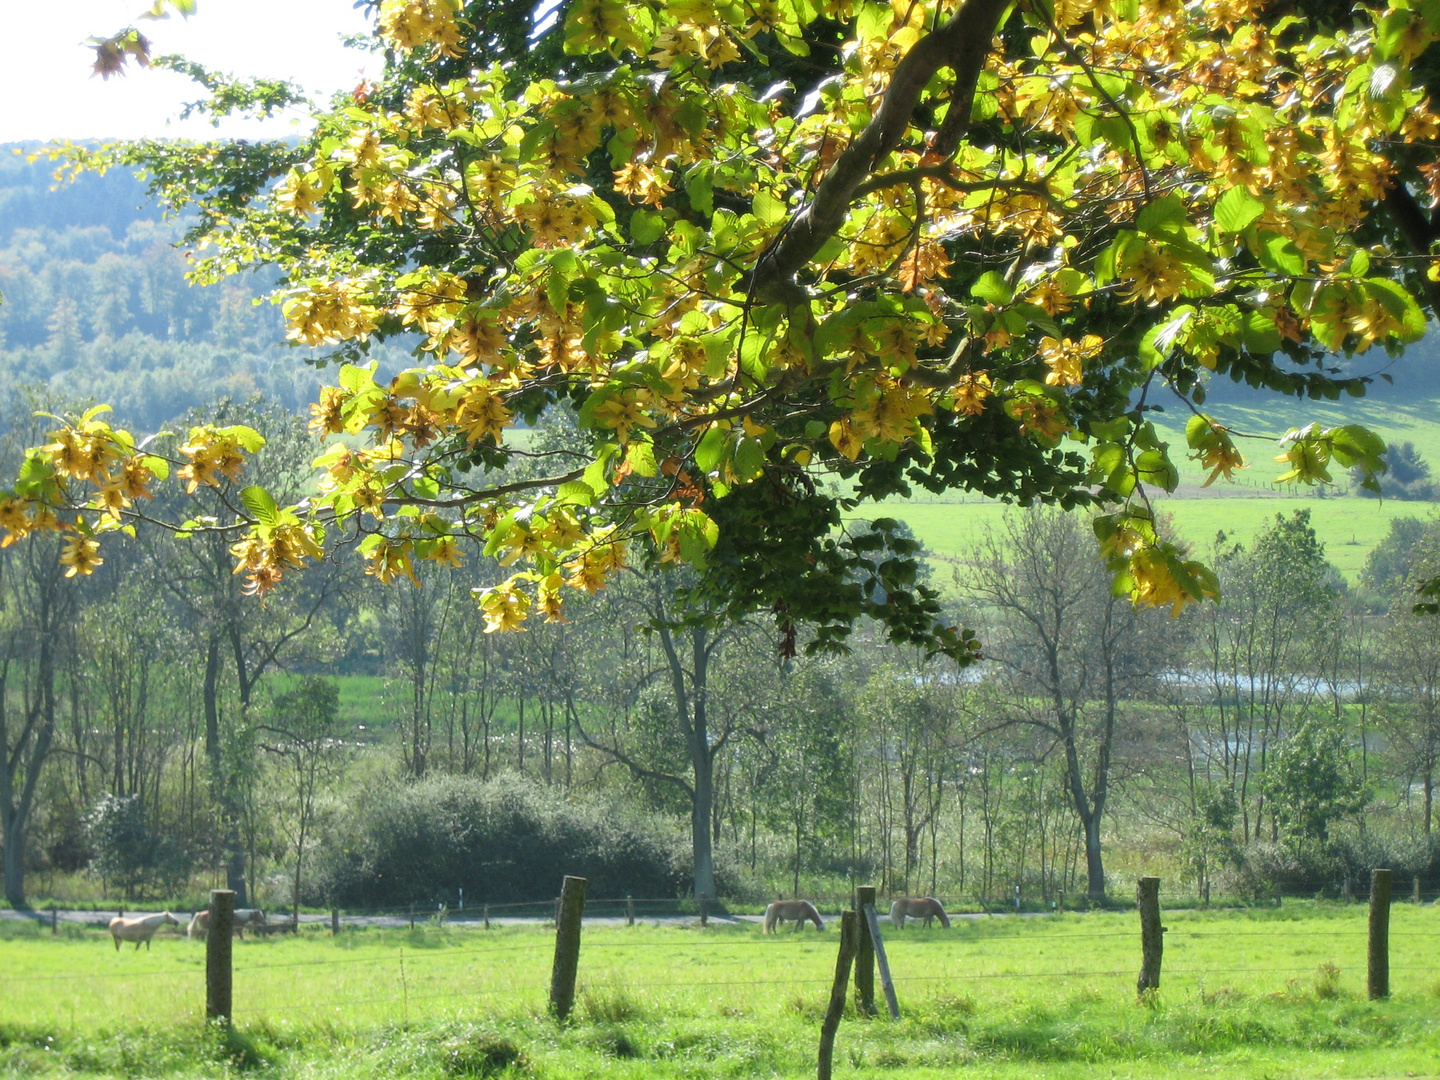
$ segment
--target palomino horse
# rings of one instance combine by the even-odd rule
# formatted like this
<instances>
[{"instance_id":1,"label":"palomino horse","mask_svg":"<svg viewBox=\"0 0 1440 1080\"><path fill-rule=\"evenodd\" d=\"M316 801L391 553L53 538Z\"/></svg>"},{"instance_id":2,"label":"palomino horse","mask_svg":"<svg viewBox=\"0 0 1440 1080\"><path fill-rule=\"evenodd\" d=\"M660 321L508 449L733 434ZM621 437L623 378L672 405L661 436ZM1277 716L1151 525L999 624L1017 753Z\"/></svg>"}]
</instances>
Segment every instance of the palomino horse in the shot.
<instances>
[{"instance_id":1,"label":"palomino horse","mask_svg":"<svg viewBox=\"0 0 1440 1080\"><path fill-rule=\"evenodd\" d=\"M923 925L928 928L933 918L938 918L942 927L949 929L950 922L943 906L939 901L931 897L921 898L898 898L893 902L890 913L891 922L898 928L903 928L907 917L923 920Z\"/></svg>"},{"instance_id":2,"label":"palomino horse","mask_svg":"<svg viewBox=\"0 0 1440 1080\"><path fill-rule=\"evenodd\" d=\"M244 929L248 927L258 932L267 925L266 913L261 909L235 909L233 913L233 933L243 940ZM208 930L210 914L208 909L196 913L188 925L187 936L191 939L208 936Z\"/></svg>"},{"instance_id":3,"label":"palomino horse","mask_svg":"<svg viewBox=\"0 0 1440 1080\"><path fill-rule=\"evenodd\" d=\"M818 929L823 931L824 925L818 912L811 902L803 900L793 900L770 903L765 912L763 933L769 934L775 932L776 924L790 920L796 921L795 932L799 931L807 920L812 921Z\"/></svg>"},{"instance_id":4,"label":"palomino horse","mask_svg":"<svg viewBox=\"0 0 1440 1080\"><path fill-rule=\"evenodd\" d=\"M136 918L117 917L111 920L108 925L118 952L122 941L134 942L137 952L142 942L149 950L151 939L160 927L167 924L179 926L179 921L169 911Z\"/></svg>"}]
</instances>

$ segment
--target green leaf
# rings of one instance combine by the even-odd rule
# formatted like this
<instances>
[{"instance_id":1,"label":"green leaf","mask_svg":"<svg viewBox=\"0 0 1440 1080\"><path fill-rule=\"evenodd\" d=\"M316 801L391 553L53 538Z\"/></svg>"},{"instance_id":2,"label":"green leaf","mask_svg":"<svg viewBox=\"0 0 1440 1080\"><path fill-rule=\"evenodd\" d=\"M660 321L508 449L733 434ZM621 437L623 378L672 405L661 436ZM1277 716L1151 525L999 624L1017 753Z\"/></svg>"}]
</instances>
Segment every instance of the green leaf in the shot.
<instances>
[{"instance_id":1,"label":"green leaf","mask_svg":"<svg viewBox=\"0 0 1440 1080\"><path fill-rule=\"evenodd\" d=\"M1013 289L1001 274L995 271L986 271L971 288L971 295L976 298L999 306L1003 306L1010 303L1013 297Z\"/></svg>"},{"instance_id":2,"label":"green leaf","mask_svg":"<svg viewBox=\"0 0 1440 1080\"><path fill-rule=\"evenodd\" d=\"M1258 312L1252 311L1242 314L1240 328L1242 344L1248 352L1258 355L1270 355L1280 348L1282 339L1276 324L1268 317Z\"/></svg>"},{"instance_id":3,"label":"green leaf","mask_svg":"<svg viewBox=\"0 0 1440 1080\"><path fill-rule=\"evenodd\" d=\"M753 212L758 220L766 226L773 226L787 218L788 212L783 202L774 195L767 189L762 187L756 191L752 201Z\"/></svg>"},{"instance_id":4,"label":"green leaf","mask_svg":"<svg viewBox=\"0 0 1440 1080\"><path fill-rule=\"evenodd\" d=\"M750 480L758 478L763 472L765 460L765 452L759 438L743 437L738 442L734 456L733 466L736 473L741 479Z\"/></svg>"},{"instance_id":5,"label":"green leaf","mask_svg":"<svg viewBox=\"0 0 1440 1080\"><path fill-rule=\"evenodd\" d=\"M221 437L233 439L248 453L256 453L265 446L266 441L262 435L254 429L243 425L235 425L218 430Z\"/></svg>"},{"instance_id":6,"label":"green leaf","mask_svg":"<svg viewBox=\"0 0 1440 1080\"><path fill-rule=\"evenodd\" d=\"M697 444L695 451L696 466L704 473L711 473L719 466L728 432L718 425L712 425L706 431Z\"/></svg>"},{"instance_id":7,"label":"green leaf","mask_svg":"<svg viewBox=\"0 0 1440 1080\"><path fill-rule=\"evenodd\" d=\"M1303 255L1289 238L1274 233L1263 232L1259 233L1260 249L1256 254L1263 268L1285 275L1298 275L1305 271L1306 261Z\"/></svg>"},{"instance_id":8,"label":"green leaf","mask_svg":"<svg viewBox=\"0 0 1440 1080\"><path fill-rule=\"evenodd\" d=\"M571 481L560 485L556 493L555 502L562 505L594 506L596 499L596 493L589 483L581 481Z\"/></svg>"},{"instance_id":9,"label":"green leaf","mask_svg":"<svg viewBox=\"0 0 1440 1080\"><path fill-rule=\"evenodd\" d=\"M684 176L684 186L693 208L700 213L708 215L713 214L713 189L714 163L709 161L700 161L687 170Z\"/></svg>"},{"instance_id":10,"label":"green leaf","mask_svg":"<svg viewBox=\"0 0 1440 1080\"><path fill-rule=\"evenodd\" d=\"M280 522L280 511L273 498L266 489L258 485L251 485L241 490L239 496L242 503L254 519L263 525L272 526Z\"/></svg>"},{"instance_id":11,"label":"green leaf","mask_svg":"<svg viewBox=\"0 0 1440 1080\"><path fill-rule=\"evenodd\" d=\"M1216 203L1214 214L1216 223L1222 232L1233 234L1240 233L1266 210L1264 202L1252 194L1245 187L1237 185L1229 189Z\"/></svg>"},{"instance_id":12,"label":"green leaf","mask_svg":"<svg viewBox=\"0 0 1440 1080\"><path fill-rule=\"evenodd\" d=\"M638 208L632 216L630 222L630 235L633 242L642 245L652 243L664 235L666 231L666 222L660 213Z\"/></svg>"},{"instance_id":13,"label":"green leaf","mask_svg":"<svg viewBox=\"0 0 1440 1080\"><path fill-rule=\"evenodd\" d=\"M657 475L658 470L654 454L654 444L648 441L637 441L630 444L626 454L626 463L633 472L641 476L650 477Z\"/></svg>"},{"instance_id":14,"label":"green leaf","mask_svg":"<svg viewBox=\"0 0 1440 1080\"><path fill-rule=\"evenodd\" d=\"M1388 468L1386 459L1387 447L1385 440L1375 433L1360 425L1344 425L1329 431L1334 458L1347 467L1359 465L1368 473L1384 473Z\"/></svg>"},{"instance_id":15,"label":"green leaf","mask_svg":"<svg viewBox=\"0 0 1440 1080\"><path fill-rule=\"evenodd\" d=\"M1185 204L1178 194L1171 192L1165 196L1146 205L1139 213L1136 220L1136 228L1142 234L1154 237L1172 238L1178 235L1182 236L1189 222Z\"/></svg>"},{"instance_id":16,"label":"green leaf","mask_svg":"<svg viewBox=\"0 0 1440 1080\"><path fill-rule=\"evenodd\" d=\"M583 484L591 490L592 498L598 498L599 494L607 488L606 467L613 451L613 447L607 447L597 458L586 467L582 477Z\"/></svg>"}]
</instances>

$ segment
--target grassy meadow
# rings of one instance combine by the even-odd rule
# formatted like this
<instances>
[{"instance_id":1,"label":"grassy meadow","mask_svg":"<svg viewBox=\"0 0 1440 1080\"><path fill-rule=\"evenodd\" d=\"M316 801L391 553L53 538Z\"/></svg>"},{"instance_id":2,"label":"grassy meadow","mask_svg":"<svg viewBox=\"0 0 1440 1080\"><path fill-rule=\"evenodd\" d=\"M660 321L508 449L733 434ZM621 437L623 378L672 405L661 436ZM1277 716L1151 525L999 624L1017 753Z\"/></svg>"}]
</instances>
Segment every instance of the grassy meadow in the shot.
<instances>
[{"instance_id":1,"label":"grassy meadow","mask_svg":"<svg viewBox=\"0 0 1440 1080\"><path fill-rule=\"evenodd\" d=\"M544 1013L554 931L539 927L356 930L236 944L234 1033L219 1036L202 1024L204 947L172 936L157 938L152 951L116 953L102 931L5 924L0 942L0 1076L217 1076L256 1067L280 1077L488 1076L581 1077L798 1077L813 1075L816 1042L838 943L833 929L762 936L757 925L586 927L576 1016L559 1026ZM837 1039L837 1076L1094 1077L1371 1077L1432 1076L1440 1067L1440 909L1398 903L1392 912L1392 1000L1365 1001L1365 911L1361 906L1291 903L1281 910L1167 913L1165 968L1159 997L1137 1003L1138 919L1127 912L958 920L953 929L887 931L887 944L902 1011L902 1021L846 1019Z\"/></svg>"},{"instance_id":2,"label":"grassy meadow","mask_svg":"<svg viewBox=\"0 0 1440 1080\"><path fill-rule=\"evenodd\" d=\"M1184 428L1188 414L1177 408L1150 415L1180 470L1180 484L1175 495L1151 492L1156 510L1171 517L1178 534L1203 553L1222 529L1232 541L1247 542L1278 515L1307 507L1330 560L1351 584L1356 581L1369 552L1387 533L1392 516L1431 517L1435 503L1364 499L1349 494L1349 479L1339 467L1333 469L1335 484L1325 489L1275 484L1275 479L1285 468L1272 460L1279 450L1276 440L1291 428L1314 422L1326 427L1354 422L1367 426L1391 443L1411 442L1440 477L1440 400L1391 390L1372 398L1324 402L1299 401L1223 388L1224 395L1240 395L1241 401L1217 401L1205 408L1235 431L1249 465L1230 482L1219 480L1209 488L1201 487L1208 473L1187 456ZM1008 507L988 499L954 493L936 496L918 490L916 498L861 505L853 516L859 519L889 516L904 520L932 553L938 585L950 587L950 571L982 538L987 527L997 526ZM1065 448L1088 454L1078 443Z\"/></svg>"},{"instance_id":3,"label":"grassy meadow","mask_svg":"<svg viewBox=\"0 0 1440 1080\"><path fill-rule=\"evenodd\" d=\"M1312 524L1326 547L1326 556L1352 584L1357 580L1369 552L1387 533L1392 516L1430 517L1433 504L1343 497L1234 495L1211 498L1160 497L1153 500L1158 511L1172 516L1177 533L1204 554L1222 529L1232 541L1247 543L1279 514L1287 515L1301 508L1310 509ZM907 522L932 555L936 585L950 586L950 569L983 539L986 528L998 528L1008 507L996 502L972 497L962 502L896 500L883 504L883 509L862 506L855 517L867 519L887 514Z\"/></svg>"}]
</instances>

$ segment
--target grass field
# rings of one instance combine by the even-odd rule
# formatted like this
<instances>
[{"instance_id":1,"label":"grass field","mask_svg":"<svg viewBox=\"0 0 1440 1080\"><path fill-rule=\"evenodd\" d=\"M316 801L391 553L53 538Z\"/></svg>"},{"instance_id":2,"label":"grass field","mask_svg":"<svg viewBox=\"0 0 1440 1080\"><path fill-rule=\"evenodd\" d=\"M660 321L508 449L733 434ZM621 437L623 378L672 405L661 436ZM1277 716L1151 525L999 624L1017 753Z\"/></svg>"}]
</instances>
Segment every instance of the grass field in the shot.
<instances>
[{"instance_id":1,"label":"grass field","mask_svg":"<svg viewBox=\"0 0 1440 1080\"><path fill-rule=\"evenodd\" d=\"M1279 450L1274 440L1290 428L1314 422L1327 426L1349 423L1364 424L1392 443L1411 442L1440 475L1440 401L1426 397L1408 398L1393 390L1383 398L1349 399L1335 403L1299 401L1262 395L1242 395L1244 403L1217 402L1210 411L1243 437L1239 441L1250 467L1237 473L1233 482L1201 488L1207 472L1187 458L1184 433L1185 415L1175 409L1152 416L1180 471L1181 483L1176 496L1154 495L1157 510L1172 516L1177 533L1201 552L1208 548L1222 528L1232 540L1247 542L1279 514L1307 507L1331 562L1352 583L1356 581L1370 549L1386 534L1392 516L1430 517L1438 507L1433 503L1366 499L1350 496L1343 470L1334 470L1336 483L1317 498L1317 490L1273 483L1283 468L1272 460ZM981 537L986 527L998 524L1007 507L976 496L922 494L918 498L861 506L854 517L892 516L906 521L935 556L938 583L949 587L948 564L962 559Z\"/></svg>"},{"instance_id":2,"label":"grass field","mask_svg":"<svg viewBox=\"0 0 1440 1080\"><path fill-rule=\"evenodd\" d=\"M1176 531L1202 553L1210 548L1218 531L1224 530L1231 540L1247 543L1279 514L1288 515L1298 509L1309 509L1318 537L1326 544L1326 556L1350 582L1356 581L1370 550L1387 534L1392 516L1429 517L1433 512L1432 504L1389 500L1382 501L1346 498L1259 496L1205 498L1156 498L1156 509L1173 517ZM933 555L938 584L949 586L949 566L958 563L982 538L986 527L998 527L1008 507L992 501L975 498L962 502L889 501L879 509L864 508L855 516L871 518L887 514L905 521Z\"/></svg>"},{"instance_id":3,"label":"grass field","mask_svg":"<svg viewBox=\"0 0 1440 1080\"><path fill-rule=\"evenodd\" d=\"M76 930L55 938L35 926L9 924L0 945L0 1076L215 1076L254 1066L283 1077L517 1075L541 1077L799 1077L813 1074L815 1045L835 958L836 933L761 936L757 927L588 927L584 934L577 1016L564 1026L547 1019L544 1007L554 933L541 928L368 930L236 944L234 1035L220 1038L197 1019L203 1000L204 949L175 937L157 939L153 951L116 953L101 932ZM1440 909L1397 904L1392 915L1392 1000L1372 1004L1363 998L1365 919L1361 906L1292 904L1279 911L1167 913L1165 968L1159 999L1137 1004L1133 984L1139 961L1137 918L1128 912L959 922L953 930L890 932L887 942L903 1014L900 1022L846 1020L837 1039L837 1076L1086 1077L1335 1078L1433 1076L1440 1068Z\"/></svg>"}]
</instances>

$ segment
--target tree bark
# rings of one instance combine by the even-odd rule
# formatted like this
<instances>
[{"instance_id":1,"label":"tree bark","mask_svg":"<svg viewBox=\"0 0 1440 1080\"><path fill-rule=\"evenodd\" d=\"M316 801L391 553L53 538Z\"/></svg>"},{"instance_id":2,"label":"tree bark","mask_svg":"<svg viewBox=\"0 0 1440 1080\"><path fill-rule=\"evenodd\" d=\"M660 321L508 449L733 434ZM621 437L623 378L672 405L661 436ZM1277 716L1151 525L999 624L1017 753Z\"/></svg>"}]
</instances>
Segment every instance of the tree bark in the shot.
<instances>
[{"instance_id":1,"label":"tree bark","mask_svg":"<svg viewBox=\"0 0 1440 1080\"><path fill-rule=\"evenodd\" d=\"M56 638L72 608L57 595L61 585L56 564L52 577L39 583L34 632L38 642L36 696L28 705L22 728L11 745L5 697L9 672L10 656L4 662L4 677L0 679L0 826L3 830L4 855L3 860L4 888L7 901L15 909L28 908L25 893L25 840L39 777L51 750L55 723L54 671ZM18 792L15 784L23 770Z\"/></svg>"}]
</instances>

